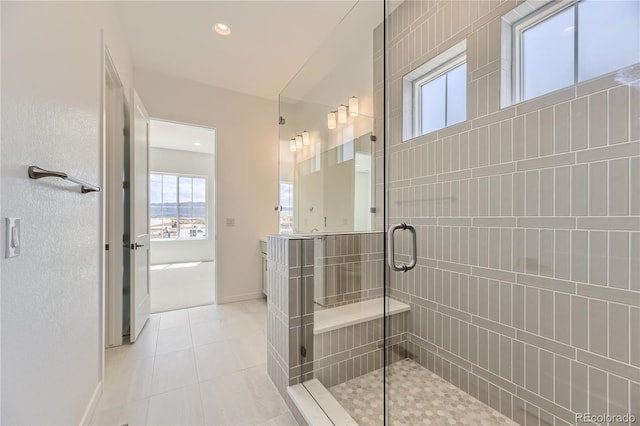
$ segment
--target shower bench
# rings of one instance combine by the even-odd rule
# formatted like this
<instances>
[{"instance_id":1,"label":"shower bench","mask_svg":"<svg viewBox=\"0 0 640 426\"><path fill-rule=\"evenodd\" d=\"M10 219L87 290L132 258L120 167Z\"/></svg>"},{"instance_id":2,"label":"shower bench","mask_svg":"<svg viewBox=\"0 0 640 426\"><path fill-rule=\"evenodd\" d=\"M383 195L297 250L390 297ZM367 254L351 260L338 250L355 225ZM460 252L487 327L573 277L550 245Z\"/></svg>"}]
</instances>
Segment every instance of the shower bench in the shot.
<instances>
[{"instance_id":1,"label":"shower bench","mask_svg":"<svg viewBox=\"0 0 640 426\"><path fill-rule=\"evenodd\" d=\"M384 316L383 297L371 299L331 308L315 311L314 316L314 324L313 333L315 335L340 329L345 327L370 321L382 318ZM410 310L410 306L402 302L389 298L389 303L387 311L387 315L393 315L408 311Z\"/></svg>"}]
</instances>

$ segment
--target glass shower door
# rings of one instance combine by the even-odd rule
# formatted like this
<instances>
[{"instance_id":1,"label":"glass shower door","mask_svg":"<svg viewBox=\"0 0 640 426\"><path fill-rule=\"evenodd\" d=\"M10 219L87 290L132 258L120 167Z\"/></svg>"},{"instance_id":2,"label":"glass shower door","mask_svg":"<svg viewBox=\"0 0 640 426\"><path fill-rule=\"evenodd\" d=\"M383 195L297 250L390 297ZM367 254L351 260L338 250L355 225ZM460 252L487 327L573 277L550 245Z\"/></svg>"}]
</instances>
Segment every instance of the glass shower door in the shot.
<instances>
[{"instance_id":1,"label":"glass shower door","mask_svg":"<svg viewBox=\"0 0 640 426\"><path fill-rule=\"evenodd\" d=\"M640 394L640 93L640 6L639 2L582 0L557 2L453 1L388 3L383 30L375 37L374 84L380 99L375 116L381 118L378 134L385 139L375 158L386 173L377 186L384 208L378 217L387 235L385 271L386 317L385 326L384 423L391 425L487 424L565 425L594 421L599 424L627 424L639 416Z\"/></svg>"}]
</instances>

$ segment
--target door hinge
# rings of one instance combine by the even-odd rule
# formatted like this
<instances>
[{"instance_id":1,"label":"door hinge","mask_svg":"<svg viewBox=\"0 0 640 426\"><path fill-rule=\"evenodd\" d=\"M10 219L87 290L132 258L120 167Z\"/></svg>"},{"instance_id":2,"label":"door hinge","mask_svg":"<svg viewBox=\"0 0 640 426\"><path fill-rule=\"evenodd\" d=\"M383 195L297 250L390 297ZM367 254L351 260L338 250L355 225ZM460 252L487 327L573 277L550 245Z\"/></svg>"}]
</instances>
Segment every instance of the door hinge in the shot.
<instances>
[{"instance_id":1,"label":"door hinge","mask_svg":"<svg viewBox=\"0 0 640 426\"><path fill-rule=\"evenodd\" d=\"M370 141L372 142L376 142L377 141L377 137L375 135L371 135L370 137Z\"/></svg>"},{"instance_id":2,"label":"door hinge","mask_svg":"<svg viewBox=\"0 0 640 426\"><path fill-rule=\"evenodd\" d=\"M376 207L370 207L370 213L376 213Z\"/></svg>"},{"instance_id":3,"label":"door hinge","mask_svg":"<svg viewBox=\"0 0 640 426\"><path fill-rule=\"evenodd\" d=\"M105 244L105 251L108 251L109 249L109 244Z\"/></svg>"},{"instance_id":4,"label":"door hinge","mask_svg":"<svg viewBox=\"0 0 640 426\"><path fill-rule=\"evenodd\" d=\"M285 125L286 121L285 117L279 116L279 125Z\"/></svg>"},{"instance_id":5,"label":"door hinge","mask_svg":"<svg viewBox=\"0 0 640 426\"><path fill-rule=\"evenodd\" d=\"M300 349L300 353L303 358L306 358L307 354L307 351L305 346L301 346Z\"/></svg>"}]
</instances>

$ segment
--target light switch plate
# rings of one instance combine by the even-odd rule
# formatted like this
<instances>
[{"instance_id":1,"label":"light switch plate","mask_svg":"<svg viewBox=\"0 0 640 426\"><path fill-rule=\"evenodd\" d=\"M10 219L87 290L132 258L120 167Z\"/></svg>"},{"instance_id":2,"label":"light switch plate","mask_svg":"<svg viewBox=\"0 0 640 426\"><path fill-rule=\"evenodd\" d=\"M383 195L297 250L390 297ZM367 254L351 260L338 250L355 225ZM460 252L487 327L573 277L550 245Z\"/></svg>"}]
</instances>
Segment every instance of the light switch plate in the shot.
<instances>
[{"instance_id":1,"label":"light switch plate","mask_svg":"<svg viewBox=\"0 0 640 426\"><path fill-rule=\"evenodd\" d=\"M6 218L6 236L5 257L8 258L15 257L20 255L21 235L21 218Z\"/></svg>"}]
</instances>

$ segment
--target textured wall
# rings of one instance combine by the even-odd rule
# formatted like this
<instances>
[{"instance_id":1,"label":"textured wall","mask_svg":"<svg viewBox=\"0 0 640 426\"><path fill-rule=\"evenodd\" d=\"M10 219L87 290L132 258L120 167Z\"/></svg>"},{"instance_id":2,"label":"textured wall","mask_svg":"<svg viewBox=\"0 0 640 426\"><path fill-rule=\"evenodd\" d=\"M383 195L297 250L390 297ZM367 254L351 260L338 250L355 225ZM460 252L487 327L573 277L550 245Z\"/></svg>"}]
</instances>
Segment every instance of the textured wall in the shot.
<instances>
[{"instance_id":1,"label":"textured wall","mask_svg":"<svg viewBox=\"0 0 640 426\"><path fill-rule=\"evenodd\" d=\"M409 221L418 231L418 266L409 273L391 275L392 295L411 304L408 351L423 365L521 424L565 424L575 422L575 413L640 413L640 89L638 65L503 109L499 108L501 16L517 5L512 1L405 1L388 19L389 105L389 222ZM402 143L402 76L465 38L467 42L468 121ZM377 116L382 116L382 31L375 33ZM400 255L408 255L408 242L405 237L399 247ZM378 185L378 200L382 200L382 185ZM380 146L376 163L382 167Z\"/></svg>"},{"instance_id":2,"label":"textured wall","mask_svg":"<svg viewBox=\"0 0 640 426\"><path fill-rule=\"evenodd\" d=\"M19 2L2 2L2 138L1 147L2 169L1 216L22 217L22 252L20 257L0 260L2 275L2 424L79 424L102 377L102 263L101 194L80 194L77 185L51 179L36 181L27 178L27 167L33 164L65 172L102 186L101 134L100 129L102 47L100 29L105 29L105 39L126 89L130 89L132 72L128 49L119 29L115 12L109 3Z\"/></svg>"}]
</instances>

